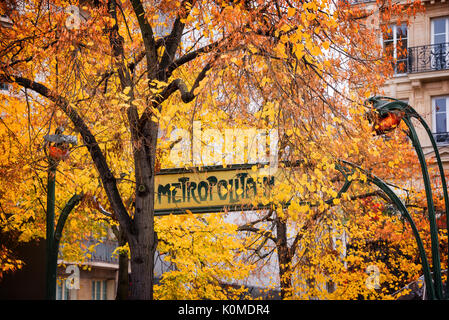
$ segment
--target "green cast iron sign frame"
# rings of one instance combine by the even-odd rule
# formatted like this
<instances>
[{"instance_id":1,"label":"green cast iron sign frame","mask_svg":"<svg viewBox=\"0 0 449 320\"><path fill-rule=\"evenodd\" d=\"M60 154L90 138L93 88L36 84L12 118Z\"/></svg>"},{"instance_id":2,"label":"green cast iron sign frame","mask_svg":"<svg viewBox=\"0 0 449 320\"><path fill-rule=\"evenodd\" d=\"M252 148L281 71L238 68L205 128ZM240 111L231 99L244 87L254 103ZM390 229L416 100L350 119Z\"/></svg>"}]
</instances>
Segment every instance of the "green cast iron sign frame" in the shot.
<instances>
[{"instance_id":1,"label":"green cast iron sign frame","mask_svg":"<svg viewBox=\"0 0 449 320\"><path fill-rule=\"evenodd\" d=\"M156 174L155 189L155 216L160 216L172 214L185 214L187 210L193 213L210 213L228 211L243 211L267 209L271 207L271 204L261 204L253 205L250 198L246 197L246 201L236 201L236 203L225 203L214 205L207 204L203 205L192 206L188 204L181 206L173 204L173 206L161 208L159 199L163 190L167 192L167 185L168 179L165 179L165 185L157 182L171 175L173 180L170 184L172 188L177 183L179 187L190 188L185 186L180 185L179 179L189 179L186 183L191 183L196 184L197 181L189 181L193 178L202 176L210 178L218 174L225 174L227 178L232 177L233 180L243 181L239 174L247 174L248 178L246 182L251 179L258 177L262 178L262 183L265 182L266 186L273 186L276 179L276 174L272 175L260 174L259 171L269 165L264 163L257 164L233 164L225 167L221 166L209 166L190 168L183 168L163 169ZM218 193L220 181L216 181L215 184L209 183L209 187L216 187ZM241 185L233 185L234 190L227 190L230 195L238 189ZM284 167L279 167L276 173L284 174ZM243 187L242 194L248 193ZM290 203L287 202L282 205L286 206ZM168 192L172 192L175 190L169 190ZM226 180L222 177L221 181ZM208 204L212 201L206 201ZM256 171L253 170L256 166Z\"/></svg>"}]
</instances>

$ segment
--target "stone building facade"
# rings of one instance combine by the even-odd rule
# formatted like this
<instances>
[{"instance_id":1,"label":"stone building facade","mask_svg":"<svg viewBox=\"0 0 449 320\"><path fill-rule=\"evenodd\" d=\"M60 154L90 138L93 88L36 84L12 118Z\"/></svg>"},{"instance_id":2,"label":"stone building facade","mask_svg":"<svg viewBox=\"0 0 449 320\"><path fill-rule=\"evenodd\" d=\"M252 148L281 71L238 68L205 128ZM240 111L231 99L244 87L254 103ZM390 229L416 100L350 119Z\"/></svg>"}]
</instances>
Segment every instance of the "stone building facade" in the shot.
<instances>
[{"instance_id":1,"label":"stone building facade","mask_svg":"<svg viewBox=\"0 0 449 320\"><path fill-rule=\"evenodd\" d=\"M436 140L445 168L449 168L449 2L445 0L421 0L425 10L410 19L409 24L398 24L392 21L379 21L379 15L376 14L368 18L367 25L379 31L379 40L386 51L396 59L394 66L394 74L385 84L383 95L406 101L426 120ZM432 151L431 144L423 128L416 126L425 153L432 158ZM376 1L364 0L352 0L353 5L369 8L374 5ZM389 30L385 35L380 32L380 24L389 24Z\"/></svg>"}]
</instances>

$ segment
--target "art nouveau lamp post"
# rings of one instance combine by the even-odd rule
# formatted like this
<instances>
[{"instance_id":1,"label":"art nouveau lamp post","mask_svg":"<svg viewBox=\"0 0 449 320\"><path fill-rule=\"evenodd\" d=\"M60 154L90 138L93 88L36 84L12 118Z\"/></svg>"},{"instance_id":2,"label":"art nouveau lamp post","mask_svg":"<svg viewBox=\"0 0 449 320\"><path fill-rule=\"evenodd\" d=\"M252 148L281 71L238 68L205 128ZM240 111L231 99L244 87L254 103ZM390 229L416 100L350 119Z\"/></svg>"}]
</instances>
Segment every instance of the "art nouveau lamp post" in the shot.
<instances>
[{"instance_id":1,"label":"art nouveau lamp post","mask_svg":"<svg viewBox=\"0 0 449 320\"><path fill-rule=\"evenodd\" d=\"M43 137L46 142L48 154L47 154L49 165L48 171L47 192L46 232L46 299L53 300L56 298L56 285L57 263L57 258L59 246L59 242L65 222L70 212L81 199L82 195L75 194L67 203L61 212L55 230L55 179L57 167L60 161L66 159L69 154L69 145L77 145L77 140L76 136L62 135L63 129L57 128L54 135L47 135Z\"/></svg>"},{"instance_id":2,"label":"art nouveau lamp post","mask_svg":"<svg viewBox=\"0 0 449 320\"><path fill-rule=\"evenodd\" d=\"M428 169L422 148L412 121L413 118L417 119L423 126L431 142L436 158L441 180L445 204L446 222L447 229L449 225L449 208L447 186L442 163L436 143L431 131L424 119L409 105L402 101L392 98L380 96L375 96L367 100L367 104L371 104L373 111L370 115L370 120L374 125L374 129L378 135L393 130L399 125L400 121L404 121L409 129L407 133L412 142L420 163L426 195L430 228L431 242L431 251L433 270L433 280L430 276L430 272L425 254L423 254L422 242L411 218L406 209L401 202L394 201L404 215L409 215L408 219L412 226L420 251L426 285L430 299L447 299L449 292L449 281L446 281L446 292L443 294L443 288L441 270L441 266L437 226L431 186ZM382 185L382 181L375 177L370 180L383 189L391 199L397 197L391 190L389 191ZM449 258L449 245L448 247L448 260Z\"/></svg>"}]
</instances>

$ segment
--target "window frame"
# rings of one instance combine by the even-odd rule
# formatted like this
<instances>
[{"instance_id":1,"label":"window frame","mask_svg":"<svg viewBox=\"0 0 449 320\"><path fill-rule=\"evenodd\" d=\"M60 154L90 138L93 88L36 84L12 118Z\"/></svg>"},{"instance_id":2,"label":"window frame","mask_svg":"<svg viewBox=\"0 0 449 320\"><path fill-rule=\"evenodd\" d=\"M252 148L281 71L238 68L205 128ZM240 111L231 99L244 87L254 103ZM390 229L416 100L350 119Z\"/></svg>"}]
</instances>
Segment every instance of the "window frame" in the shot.
<instances>
[{"instance_id":1,"label":"window frame","mask_svg":"<svg viewBox=\"0 0 449 320\"><path fill-rule=\"evenodd\" d=\"M389 54L386 51L386 47L385 43L390 41L393 45L393 54L394 72L394 76L403 76L407 74L408 58L408 41L409 29L406 23L399 24L401 25L396 24L392 24L387 27L391 29L392 36L394 36L390 39L385 38L386 33L382 33L382 44L385 54ZM406 51L405 58L398 60L398 42L406 40ZM406 31L406 37L398 39L397 35L398 27L405 27ZM405 63L405 67L403 71L399 71L398 68L399 61L400 61Z\"/></svg>"},{"instance_id":2,"label":"window frame","mask_svg":"<svg viewBox=\"0 0 449 320\"><path fill-rule=\"evenodd\" d=\"M56 300L71 300L70 291L67 287L66 284L66 279L60 279L56 284Z\"/></svg>"},{"instance_id":3,"label":"window frame","mask_svg":"<svg viewBox=\"0 0 449 320\"><path fill-rule=\"evenodd\" d=\"M431 38L431 42L432 50L435 50L435 55L432 55L432 61L431 65L435 65L434 70L445 70L449 68L449 16L442 16L438 17L434 17L430 19L431 32L430 36ZM441 43L435 43L435 21L444 19L445 23L445 28L444 33L439 33L436 35L445 35L445 40ZM439 44L445 44L443 47L442 52L437 52L438 49L433 46ZM437 60L438 55L440 55L439 59L443 59L440 61ZM437 66L439 62L443 67Z\"/></svg>"},{"instance_id":4,"label":"window frame","mask_svg":"<svg viewBox=\"0 0 449 320\"><path fill-rule=\"evenodd\" d=\"M91 283L91 296L92 300L107 300L107 280L92 280Z\"/></svg>"},{"instance_id":5,"label":"window frame","mask_svg":"<svg viewBox=\"0 0 449 320\"><path fill-rule=\"evenodd\" d=\"M442 95L440 96L434 96L431 98L432 102L432 132L434 136L435 142L439 145L449 145L449 139L448 137L447 141L440 142L439 143L437 138L435 135L441 133L445 133L443 132L437 132L437 125L436 120L438 111L436 109L436 100L439 99L445 99L446 105L446 111L445 109L444 113L446 116L446 131L444 132L448 133L449 131L449 120L448 116L449 110L448 111L449 105L449 95ZM444 112L439 112L442 113Z\"/></svg>"},{"instance_id":6,"label":"window frame","mask_svg":"<svg viewBox=\"0 0 449 320\"><path fill-rule=\"evenodd\" d=\"M437 20L444 19L445 21L445 43L448 43L449 41L449 16L443 16L439 17L434 17L430 19L431 31L431 44L434 45L435 43L435 31L434 22Z\"/></svg>"},{"instance_id":7,"label":"window frame","mask_svg":"<svg viewBox=\"0 0 449 320\"><path fill-rule=\"evenodd\" d=\"M0 91L9 91L9 84L1 82L0 83Z\"/></svg>"}]
</instances>

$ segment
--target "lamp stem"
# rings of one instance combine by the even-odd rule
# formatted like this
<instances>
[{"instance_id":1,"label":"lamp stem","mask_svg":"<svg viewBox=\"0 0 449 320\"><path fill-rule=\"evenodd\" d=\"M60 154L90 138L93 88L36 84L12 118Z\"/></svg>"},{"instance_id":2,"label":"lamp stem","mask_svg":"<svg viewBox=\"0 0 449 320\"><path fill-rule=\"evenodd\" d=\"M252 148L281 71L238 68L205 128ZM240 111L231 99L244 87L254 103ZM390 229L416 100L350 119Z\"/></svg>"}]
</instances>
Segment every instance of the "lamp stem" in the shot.
<instances>
[{"instance_id":1,"label":"lamp stem","mask_svg":"<svg viewBox=\"0 0 449 320\"><path fill-rule=\"evenodd\" d=\"M438 232L436 222L434 205L429 175L425 157L414 127L409 116L407 116L403 119L409 129L409 136L412 141L420 163L423 179L426 195L428 210L428 215L430 227L432 260L433 268L433 275L435 286L436 295L437 299L443 299L442 283L441 276L441 266L439 250Z\"/></svg>"}]
</instances>

